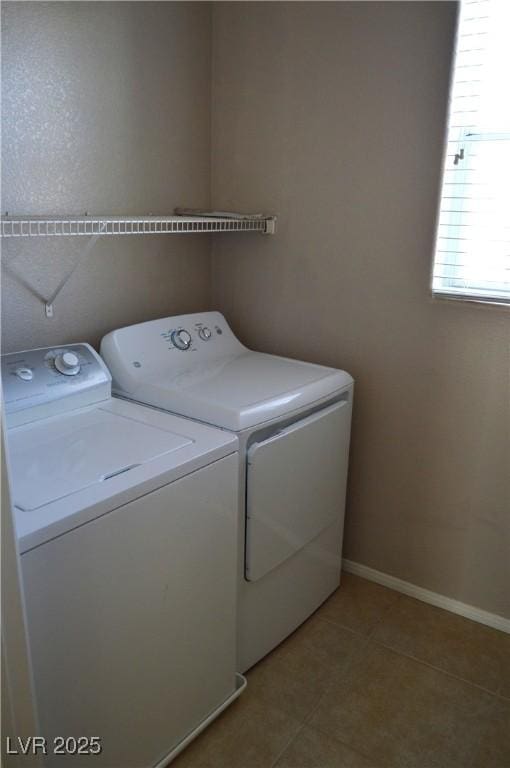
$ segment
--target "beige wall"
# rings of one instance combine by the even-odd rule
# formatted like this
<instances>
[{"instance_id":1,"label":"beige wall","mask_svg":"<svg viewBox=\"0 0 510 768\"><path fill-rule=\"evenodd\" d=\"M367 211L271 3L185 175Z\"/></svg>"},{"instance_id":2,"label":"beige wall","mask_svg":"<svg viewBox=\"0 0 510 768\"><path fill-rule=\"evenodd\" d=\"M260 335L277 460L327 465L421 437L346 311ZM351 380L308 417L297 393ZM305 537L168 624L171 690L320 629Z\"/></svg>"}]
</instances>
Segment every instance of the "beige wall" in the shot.
<instances>
[{"instance_id":1,"label":"beige wall","mask_svg":"<svg viewBox=\"0 0 510 768\"><path fill-rule=\"evenodd\" d=\"M214 206L278 212L279 229L277 237L231 235L213 239L212 294L208 238L182 236L121 237L101 240L56 301L54 320L46 320L41 303L5 273L3 277L3 351L83 339L95 342L110 328L159 316L214 307L223 310L243 340L252 347L349 369L357 381L345 554L352 559L496 613L510 617L510 410L508 313L483 307L431 302L427 291L455 9L451 3L129 3L3 3L3 209L15 213L167 213L176 205L203 206L209 204L211 155ZM4 243L3 257L42 293L50 293L85 245L82 240ZM212 156L210 142L210 10L213 14Z\"/></svg>"},{"instance_id":2,"label":"beige wall","mask_svg":"<svg viewBox=\"0 0 510 768\"><path fill-rule=\"evenodd\" d=\"M12 213L49 214L81 213L114 214L171 213L175 205L207 206L210 192L210 7L207 3L119 2L4 2L3 7L3 187L2 208ZM55 302L55 318L47 320L41 302L3 271L3 351L81 340L97 343L103 333L115 327L164 315L197 310L208 306L209 284L209 243L207 238L180 236L105 238L100 240ZM40 292L49 296L86 245L85 238L6 241L3 246L3 264L12 265Z\"/></svg>"},{"instance_id":3,"label":"beige wall","mask_svg":"<svg viewBox=\"0 0 510 768\"><path fill-rule=\"evenodd\" d=\"M510 451L509 316L500 310L452 303L431 303L428 286L455 10L452 3L232 3L215 5L213 19L213 201L219 207L275 211L281 216L276 238L229 237L214 242L212 305L224 312L244 341L255 348L348 369L356 378L355 412L345 551L346 557L490 611L510 617Z\"/></svg>"}]
</instances>

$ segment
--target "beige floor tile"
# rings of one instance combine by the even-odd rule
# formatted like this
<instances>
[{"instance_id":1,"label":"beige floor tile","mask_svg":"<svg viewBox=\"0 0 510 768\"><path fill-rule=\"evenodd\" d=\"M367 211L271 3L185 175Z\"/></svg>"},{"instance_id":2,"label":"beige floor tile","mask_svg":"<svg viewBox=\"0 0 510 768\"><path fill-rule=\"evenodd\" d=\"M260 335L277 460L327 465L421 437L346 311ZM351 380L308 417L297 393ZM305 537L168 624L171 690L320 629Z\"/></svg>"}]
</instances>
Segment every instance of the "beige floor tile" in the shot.
<instances>
[{"instance_id":1,"label":"beige floor tile","mask_svg":"<svg viewBox=\"0 0 510 768\"><path fill-rule=\"evenodd\" d=\"M278 707L294 717L302 721L318 702L319 698L333 680L341 673L349 659L359 646L361 638L350 631L322 620L316 615L312 617L287 640L248 672L248 680L249 690L267 703Z\"/></svg>"},{"instance_id":2,"label":"beige floor tile","mask_svg":"<svg viewBox=\"0 0 510 768\"><path fill-rule=\"evenodd\" d=\"M290 636L281 647L287 651L304 653L315 658L327 667L331 671L336 670L344 665L353 652L366 642L351 630L337 625L323 619L319 611L311 617L295 632Z\"/></svg>"},{"instance_id":3,"label":"beige floor tile","mask_svg":"<svg viewBox=\"0 0 510 768\"><path fill-rule=\"evenodd\" d=\"M375 764L339 742L309 727L305 726L294 739L277 762L275 768L377 768Z\"/></svg>"},{"instance_id":4,"label":"beige floor tile","mask_svg":"<svg viewBox=\"0 0 510 768\"><path fill-rule=\"evenodd\" d=\"M491 714L489 726L482 739L479 750L474 763L473 768L510 768L510 701L497 700L495 707Z\"/></svg>"},{"instance_id":5,"label":"beige floor tile","mask_svg":"<svg viewBox=\"0 0 510 768\"><path fill-rule=\"evenodd\" d=\"M502 681L501 686L499 690L499 694L510 700L510 664L506 665L502 677Z\"/></svg>"},{"instance_id":6,"label":"beige floor tile","mask_svg":"<svg viewBox=\"0 0 510 768\"><path fill-rule=\"evenodd\" d=\"M350 664L342 682L334 685L324 696L310 721L310 725L332 736L384 766L395 768L467 768L488 720L490 707L494 699L492 695L443 673L400 655L373 643Z\"/></svg>"},{"instance_id":7,"label":"beige floor tile","mask_svg":"<svg viewBox=\"0 0 510 768\"><path fill-rule=\"evenodd\" d=\"M278 756L300 728L299 722L277 708L269 706L248 690L244 694L199 736L172 764L172 768L271 768Z\"/></svg>"},{"instance_id":8,"label":"beige floor tile","mask_svg":"<svg viewBox=\"0 0 510 768\"><path fill-rule=\"evenodd\" d=\"M376 627L372 638L386 645L495 692L499 690L504 680L508 680L510 689L510 635L504 633L441 609L407 597L403 597L385 613L380 624Z\"/></svg>"},{"instance_id":9,"label":"beige floor tile","mask_svg":"<svg viewBox=\"0 0 510 768\"><path fill-rule=\"evenodd\" d=\"M400 599L400 595L392 590L348 573L342 573L341 586L323 605L318 611L318 615L327 620L348 628L356 632L368 634L390 606Z\"/></svg>"}]
</instances>

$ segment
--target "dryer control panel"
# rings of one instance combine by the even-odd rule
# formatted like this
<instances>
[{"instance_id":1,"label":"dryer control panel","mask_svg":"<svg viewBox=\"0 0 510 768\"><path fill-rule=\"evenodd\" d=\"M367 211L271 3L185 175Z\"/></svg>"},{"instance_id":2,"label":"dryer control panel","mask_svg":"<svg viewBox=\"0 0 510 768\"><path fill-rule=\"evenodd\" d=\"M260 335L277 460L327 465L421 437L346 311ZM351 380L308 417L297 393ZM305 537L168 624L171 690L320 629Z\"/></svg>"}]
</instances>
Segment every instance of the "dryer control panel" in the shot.
<instances>
[{"instance_id":1,"label":"dryer control panel","mask_svg":"<svg viewBox=\"0 0 510 768\"><path fill-rule=\"evenodd\" d=\"M92 347L85 343L54 347L49 347L6 354L1 357L2 381L7 422L9 426L22 424L105 400L111 396L111 377L104 363Z\"/></svg>"},{"instance_id":2,"label":"dryer control panel","mask_svg":"<svg viewBox=\"0 0 510 768\"><path fill-rule=\"evenodd\" d=\"M190 352L196 352L200 358L208 358L228 354L233 342L238 344L224 317L215 311L198 314L178 316L149 322L114 332L125 339L134 340L141 340L143 335L146 342L150 339L154 343L158 337L159 343L159 353L164 347L167 351ZM187 367L189 363L177 361L177 365Z\"/></svg>"},{"instance_id":3,"label":"dryer control panel","mask_svg":"<svg viewBox=\"0 0 510 768\"><path fill-rule=\"evenodd\" d=\"M141 382L146 381L148 376L155 380L165 380L197 372L202 375L205 369L214 370L228 359L248 351L235 336L224 317L218 312L211 312L183 315L160 319L115 330L104 337L101 343L101 354L112 373L115 392L129 397L135 393Z\"/></svg>"}]
</instances>

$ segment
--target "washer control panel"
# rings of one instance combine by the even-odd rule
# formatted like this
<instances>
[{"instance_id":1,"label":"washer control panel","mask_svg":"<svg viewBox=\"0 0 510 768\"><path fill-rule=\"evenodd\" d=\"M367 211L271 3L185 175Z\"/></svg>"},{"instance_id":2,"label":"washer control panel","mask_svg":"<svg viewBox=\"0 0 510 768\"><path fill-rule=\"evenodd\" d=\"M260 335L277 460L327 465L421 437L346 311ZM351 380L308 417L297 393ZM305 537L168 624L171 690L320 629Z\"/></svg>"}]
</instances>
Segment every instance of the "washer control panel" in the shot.
<instances>
[{"instance_id":1,"label":"washer control panel","mask_svg":"<svg viewBox=\"0 0 510 768\"><path fill-rule=\"evenodd\" d=\"M50 347L6 354L1 356L1 369L6 415L22 412L27 412L27 417L14 419L17 424L33 419L28 414L32 410L36 418L61 412L109 397L111 393L111 377L104 363L92 347L86 343L68 345L61 347Z\"/></svg>"},{"instance_id":2,"label":"washer control panel","mask_svg":"<svg viewBox=\"0 0 510 768\"><path fill-rule=\"evenodd\" d=\"M14 372L16 376L22 380L27 381L31 381L33 378L33 369L23 366L20 367L16 368Z\"/></svg>"},{"instance_id":3,"label":"washer control panel","mask_svg":"<svg viewBox=\"0 0 510 768\"><path fill-rule=\"evenodd\" d=\"M54 360L55 369L60 373L67 376L75 376L81 371L81 363L79 357L76 353L70 351L66 351L57 355Z\"/></svg>"}]
</instances>

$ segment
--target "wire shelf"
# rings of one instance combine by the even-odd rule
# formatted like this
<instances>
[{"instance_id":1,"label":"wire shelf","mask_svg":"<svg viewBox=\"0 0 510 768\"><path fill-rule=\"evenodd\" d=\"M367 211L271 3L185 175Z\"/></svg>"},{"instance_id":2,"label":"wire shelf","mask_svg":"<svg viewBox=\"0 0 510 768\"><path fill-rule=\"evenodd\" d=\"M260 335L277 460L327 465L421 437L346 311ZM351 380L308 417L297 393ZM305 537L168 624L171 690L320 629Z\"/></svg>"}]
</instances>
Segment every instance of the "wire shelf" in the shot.
<instances>
[{"instance_id":1,"label":"wire shelf","mask_svg":"<svg viewBox=\"0 0 510 768\"><path fill-rule=\"evenodd\" d=\"M77 217L57 217L13 216L6 215L1 218L1 237L37 237L110 235L203 233L253 231L265 234L274 234L276 217L247 217L240 218L197 216L96 217L91 216Z\"/></svg>"}]
</instances>

